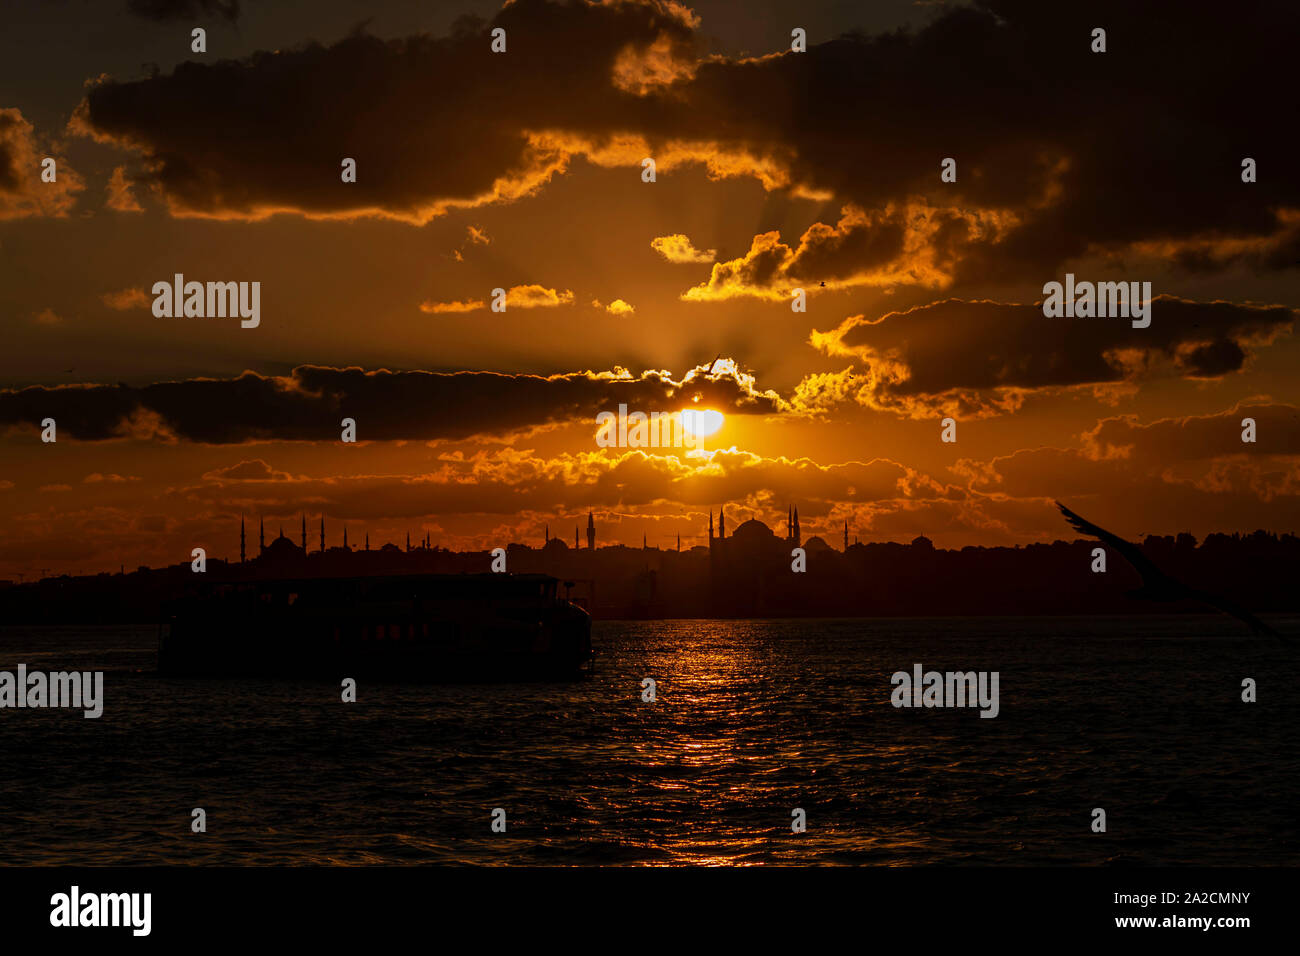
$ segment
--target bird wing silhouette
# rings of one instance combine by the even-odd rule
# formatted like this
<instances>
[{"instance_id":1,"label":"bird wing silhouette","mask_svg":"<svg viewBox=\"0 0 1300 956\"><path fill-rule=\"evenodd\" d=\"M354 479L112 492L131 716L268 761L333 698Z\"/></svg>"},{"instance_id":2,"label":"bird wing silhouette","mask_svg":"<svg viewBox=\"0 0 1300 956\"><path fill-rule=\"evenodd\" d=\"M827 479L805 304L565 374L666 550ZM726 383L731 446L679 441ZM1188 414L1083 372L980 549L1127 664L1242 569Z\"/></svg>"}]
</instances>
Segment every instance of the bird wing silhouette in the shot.
<instances>
[{"instance_id":1,"label":"bird wing silhouette","mask_svg":"<svg viewBox=\"0 0 1300 956\"><path fill-rule=\"evenodd\" d=\"M1086 520L1057 501L1057 506L1070 524L1080 532L1099 539L1115 548L1141 575L1145 586L1162 588L1167 592L1182 592L1185 597L1203 603L1243 622L1256 634L1265 634L1277 637L1283 637L1243 608L1226 598L1203 590L1191 588L1164 573L1140 551L1137 546L1114 534Z\"/></svg>"},{"instance_id":2,"label":"bird wing silhouette","mask_svg":"<svg viewBox=\"0 0 1300 956\"><path fill-rule=\"evenodd\" d=\"M1066 519L1077 531L1099 539L1113 547L1141 576L1145 585L1166 585L1172 580L1143 554L1136 545L1088 521L1072 511L1058 501L1056 504Z\"/></svg>"},{"instance_id":3,"label":"bird wing silhouette","mask_svg":"<svg viewBox=\"0 0 1300 956\"><path fill-rule=\"evenodd\" d=\"M1193 592L1196 599L1203 603L1213 607L1224 613L1236 618L1248 625L1254 634L1263 634L1278 637L1283 637L1243 608L1226 598L1196 588Z\"/></svg>"}]
</instances>

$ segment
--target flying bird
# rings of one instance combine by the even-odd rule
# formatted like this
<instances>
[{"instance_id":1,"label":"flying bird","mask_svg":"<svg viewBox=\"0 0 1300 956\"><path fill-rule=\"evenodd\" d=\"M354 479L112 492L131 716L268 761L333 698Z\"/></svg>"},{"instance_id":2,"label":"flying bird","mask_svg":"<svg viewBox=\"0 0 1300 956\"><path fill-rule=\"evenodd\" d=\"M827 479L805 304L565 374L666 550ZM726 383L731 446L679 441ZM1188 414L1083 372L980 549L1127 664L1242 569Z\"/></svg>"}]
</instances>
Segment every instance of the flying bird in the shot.
<instances>
[{"instance_id":1,"label":"flying bird","mask_svg":"<svg viewBox=\"0 0 1300 956\"><path fill-rule=\"evenodd\" d=\"M1200 589L1191 587L1161 571L1136 545L1088 521L1057 501L1056 505L1073 528L1082 533L1094 537L1111 546L1139 573L1142 579L1142 587L1125 593L1132 598L1164 602L1191 600L1213 608L1240 620L1249 626L1254 634L1281 636L1243 608L1225 598Z\"/></svg>"}]
</instances>

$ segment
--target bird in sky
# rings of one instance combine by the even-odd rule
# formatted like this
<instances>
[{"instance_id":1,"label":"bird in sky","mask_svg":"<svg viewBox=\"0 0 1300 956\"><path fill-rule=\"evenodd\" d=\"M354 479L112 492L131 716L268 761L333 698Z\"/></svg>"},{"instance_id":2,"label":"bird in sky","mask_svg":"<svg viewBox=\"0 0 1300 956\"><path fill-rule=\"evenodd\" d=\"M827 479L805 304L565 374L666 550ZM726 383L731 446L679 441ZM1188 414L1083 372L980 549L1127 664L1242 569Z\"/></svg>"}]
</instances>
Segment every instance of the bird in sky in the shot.
<instances>
[{"instance_id":1,"label":"bird in sky","mask_svg":"<svg viewBox=\"0 0 1300 956\"><path fill-rule=\"evenodd\" d=\"M1134 544L1090 522L1057 501L1056 505L1073 528L1082 533L1098 539L1112 547L1138 572L1142 579L1142 587L1126 593L1131 598L1165 602L1190 600L1206 605L1240 620L1249 626L1254 634L1263 634L1280 637L1277 633L1245 609L1223 597L1185 584L1162 571Z\"/></svg>"}]
</instances>

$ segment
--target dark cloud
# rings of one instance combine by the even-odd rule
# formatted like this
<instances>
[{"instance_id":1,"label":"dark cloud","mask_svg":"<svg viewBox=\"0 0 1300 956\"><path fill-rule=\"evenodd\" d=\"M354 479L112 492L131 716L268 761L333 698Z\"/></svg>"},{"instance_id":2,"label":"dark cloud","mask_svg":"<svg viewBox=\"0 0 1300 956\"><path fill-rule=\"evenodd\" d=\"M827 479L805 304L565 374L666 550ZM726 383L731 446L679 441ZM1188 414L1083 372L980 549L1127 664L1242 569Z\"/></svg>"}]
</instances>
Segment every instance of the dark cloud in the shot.
<instances>
[{"instance_id":1,"label":"dark cloud","mask_svg":"<svg viewBox=\"0 0 1300 956\"><path fill-rule=\"evenodd\" d=\"M942 278L935 269L939 257L929 249L907 248L904 240L917 224L905 222L907 212L892 208L872 218L859 209L847 206L835 227L819 222L808 228L794 247L782 242L778 230L756 235L748 252L740 258L713 264L708 281L687 291L681 298L688 301L709 301L746 296L771 300L787 299L795 288L807 287L810 292L823 279L831 289L861 284L891 285L901 281L939 283ZM934 239L933 250L952 244L946 235L949 225L942 215L924 230Z\"/></svg>"},{"instance_id":2,"label":"dark cloud","mask_svg":"<svg viewBox=\"0 0 1300 956\"><path fill-rule=\"evenodd\" d=\"M1300 8L1291 3L1249 0L1227 15L1220 5L1203 2L1046 4L1032 0L986 0L972 8L953 9L919 33L840 38L801 55L782 55L744 66L718 60L703 65L685 95L701 105L692 131L702 136L710 119L727 116L727 134L753 142L784 143L794 151L793 178L875 210L907 196L920 196L936 207L1010 210L1021 222L1009 235L969 248L959 277L1035 274L1095 247L1196 237L1271 236L1284 232L1275 211L1300 204L1300 184L1285 175L1243 185L1240 164L1247 155L1268 166L1289 162L1295 136L1279 119L1275 91L1288 88L1289 37L1300 27ZM940 183L939 161L946 156L958 160L957 183ZM1107 29L1108 52L1090 52L1091 30L1100 25Z\"/></svg>"},{"instance_id":3,"label":"dark cloud","mask_svg":"<svg viewBox=\"0 0 1300 956\"><path fill-rule=\"evenodd\" d=\"M161 22L183 19L192 19L202 16L220 16L234 23L238 19L241 9L240 0L128 0L127 6L131 13L144 18Z\"/></svg>"},{"instance_id":4,"label":"dark cloud","mask_svg":"<svg viewBox=\"0 0 1300 956\"><path fill-rule=\"evenodd\" d=\"M526 130L573 129L581 116L592 131L616 130L633 95L613 89L609 81L619 54L630 45L647 47L662 35L681 45L691 39L688 12L667 3L553 4L540 0L521 0L502 9L489 24L463 17L448 37L417 36L388 41L357 33L329 47L315 44L275 53L259 53L246 60L181 64L173 73L130 82L107 81L91 88L73 126L101 138L139 147L152 163L154 176L177 211L201 214L253 216L284 208L323 216L371 211L423 221L452 203L474 204L493 198L511 199L542 184L564 161L561 151L531 145ZM507 54L492 54L488 30L499 25L507 31ZM340 183L340 163L345 156L358 161L357 183Z\"/></svg>"},{"instance_id":5,"label":"dark cloud","mask_svg":"<svg viewBox=\"0 0 1300 956\"><path fill-rule=\"evenodd\" d=\"M1289 403L1244 403L1215 414L1166 418L1143 424L1131 416L1102 419L1083 436L1086 455L1095 459L1122 457L1154 468L1165 467L1182 462L1202 461L1233 453L1254 457L1285 456L1293 459L1293 471L1300 462L1300 409ZM1255 443L1241 443L1242 421L1245 417L1253 419L1256 426Z\"/></svg>"},{"instance_id":6,"label":"dark cloud","mask_svg":"<svg viewBox=\"0 0 1300 956\"><path fill-rule=\"evenodd\" d=\"M263 440L339 441L343 417L356 419L358 440L432 440L504 433L558 422L590 420L594 434L596 413L627 404L630 410L673 412L698 396L702 406L723 411L758 414L779 411L784 403L774 392L758 392L749 377L729 367L707 378L700 368L675 381L661 371L641 374L580 372L547 376L468 372L443 373L301 366L284 378L247 372L235 379L193 379L135 387L120 385L37 386L0 392L0 427L37 427L47 417L55 419L59 436L91 441L133 435L218 444Z\"/></svg>"},{"instance_id":7,"label":"dark cloud","mask_svg":"<svg viewBox=\"0 0 1300 956\"><path fill-rule=\"evenodd\" d=\"M961 460L953 469L968 478L972 493L1048 502L1055 498L1101 501L1130 514L1124 520L1144 529L1185 527L1193 515L1202 530L1215 530L1223 515L1232 513L1238 526L1290 528L1300 517L1300 413L1294 405L1275 403L1243 403L1221 412L1141 422L1134 415L1103 419L1082 435L1080 448L1031 447L985 461ZM1257 442L1241 442L1242 420L1255 420Z\"/></svg>"},{"instance_id":8,"label":"dark cloud","mask_svg":"<svg viewBox=\"0 0 1300 956\"><path fill-rule=\"evenodd\" d=\"M1300 6L1286 0L1242 0L1229 10L1210 2L1101 0L1087 5L991 0L947 10L919 32L845 36L796 53L745 60L697 57L697 23L685 8L657 0L600 4L517 0L488 21L463 20L449 37L385 41L356 34L336 44L254 55L244 62L184 63L171 75L91 88L77 123L97 135L135 145L145 153L175 209L203 214L247 216L288 209L322 216L372 211L422 221L448 205L512 198L539 187L576 153L608 150L614 134L640 135L654 151L709 163L722 174L752 173L770 184L831 195L868 213L873 233L807 251L807 274L845 275L849 252L870 263L899 250L900 203L929 207L953 280L1039 275L1068 257L1148 243L1169 244L1171 261L1202 270L1242 262L1256 269L1294 268L1300 181L1287 174L1295 142L1279 92L1292 88L1292 40L1300 31ZM337 164L344 155L359 159L359 183L340 185ZM491 54L486 31L498 25L507 30L508 53ZM1240 162L1247 155L1259 162L1259 182L1241 183ZM939 162L946 156L958 160L957 183L940 183ZM1091 30L1106 28L1108 52L1091 53ZM1006 229L972 230L980 216L999 216ZM639 164L642 152L629 148L616 161Z\"/></svg>"},{"instance_id":9,"label":"dark cloud","mask_svg":"<svg viewBox=\"0 0 1300 956\"><path fill-rule=\"evenodd\" d=\"M1290 330L1298 314L1287 307L1192 301L1169 296L1156 296L1150 303L1150 327L1134 328L1128 318L1047 318L1040 303L1031 305L949 299L871 320L852 316L831 332L813 332L812 343L830 355L856 357L866 366L857 398L866 404L901 411L927 413L939 407L971 415L1015 408L1028 390L1129 383L1158 374L1176 374L1192 378L1214 378L1242 370L1251 352Z\"/></svg>"}]
</instances>

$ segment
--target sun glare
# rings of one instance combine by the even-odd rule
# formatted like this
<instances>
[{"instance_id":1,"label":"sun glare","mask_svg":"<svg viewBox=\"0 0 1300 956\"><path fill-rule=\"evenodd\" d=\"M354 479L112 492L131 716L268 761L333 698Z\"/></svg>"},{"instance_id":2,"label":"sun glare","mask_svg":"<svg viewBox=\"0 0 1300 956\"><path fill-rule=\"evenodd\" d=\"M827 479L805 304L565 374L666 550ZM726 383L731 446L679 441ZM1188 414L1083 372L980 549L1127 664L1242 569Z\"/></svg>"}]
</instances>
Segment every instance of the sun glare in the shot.
<instances>
[{"instance_id":1,"label":"sun glare","mask_svg":"<svg viewBox=\"0 0 1300 956\"><path fill-rule=\"evenodd\" d=\"M724 417L720 412L710 409L687 409L681 413L681 422L683 427L692 434L698 437L706 437L714 434L724 425Z\"/></svg>"}]
</instances>

